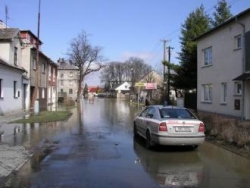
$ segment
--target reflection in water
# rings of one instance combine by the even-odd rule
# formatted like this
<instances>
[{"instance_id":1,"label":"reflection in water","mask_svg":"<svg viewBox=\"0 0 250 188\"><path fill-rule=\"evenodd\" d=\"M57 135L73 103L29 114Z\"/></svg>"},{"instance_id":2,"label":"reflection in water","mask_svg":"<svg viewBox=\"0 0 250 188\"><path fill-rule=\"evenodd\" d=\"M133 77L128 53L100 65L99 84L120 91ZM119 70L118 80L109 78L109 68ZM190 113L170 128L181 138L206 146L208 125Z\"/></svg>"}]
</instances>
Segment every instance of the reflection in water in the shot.
<instances>
[{"instance_id":1,"label":"reflection in water","mask_svg":"<svg viewBox=\"0 0 250 188\"><path fill-rule=\"evenodd\" d=\"M180 188L187 187L201 187L204 171L204 167L200 159L198 151L193 151L189 149L184 150L188 148L182 148L178 152L178 148L168 147L158 147L153 151L148 150L144 147L145 143L141 138L135 138L134 141L134 150L138 157L135 163L141 163L149 174L155 179L160 186L167 187L176 187Z\"/></svg>"},{"instance_id":2,"label":"reflection in water","mask_svg":"<svg viewBox=\"0 0 250 188\"><path fill-rule=\"evenodd\" d=\"M233 188L237 187L242 188L248 188L250 184L250 160L246 159L206 142L199 147L198 150L190 150L167 147L157 147L152 152L146 149L144 140L139 138L133 141L133 119L139 108L130 105L128 101L118 101L111 99L95 99L95 103L88 103L88 101L83 101L80 110L77 108L72 109L73 115L66 121L62 122L39 124L12 124L8 125L9 130L9 135L5 136L3 142L12 145L23 145L29 149L36 149L42 141L44 145L44 139L60 141L56 145L63 148L64 143L69 148L76 146L74 151L82 150L85 147L92 151L83 155L87 158L92 158L97 151L101 153L95 156L99 160L104 158L103 163L98 163L107 165L108 161L113 166L113 162L117 162L118 167L126 166L127 169L133 169L129 172L132 177L138 179L138 173L145 171L146 176L142 175L142 179L148 178L148 173L158 185L165 187L176 187L180 188L189 187L215 188L220 187ZM51 150L44 150L29 161L23 168L23 169L9 187L29 187L30 176L40 170L40 162ZM17 125L22 130L13 135L14 129ZM102 165L92 164L98 166L102 171ZM118 160L124 160L124 163L119 163ZM112 161L106 160L111 156ZM84 140L84 145L79 141ZM141 171L136 170L141 169Z\"/></svg>"},{"instance_id":3,"label":"reflection in water","mask_svg":"<svg viewBox=\"0 0 250 188\"><path fill-rule=\"evenodd\" d=\"M199 148L201 154L200 156L202 161L206 168L205 174L206 180L206 187L222 187L233 188L237 187L242 188L246 188L250 187L250 160L246 158L240 156L232 152L226 150L222 148L206 142Z\"/></svg>"}]
</instances>

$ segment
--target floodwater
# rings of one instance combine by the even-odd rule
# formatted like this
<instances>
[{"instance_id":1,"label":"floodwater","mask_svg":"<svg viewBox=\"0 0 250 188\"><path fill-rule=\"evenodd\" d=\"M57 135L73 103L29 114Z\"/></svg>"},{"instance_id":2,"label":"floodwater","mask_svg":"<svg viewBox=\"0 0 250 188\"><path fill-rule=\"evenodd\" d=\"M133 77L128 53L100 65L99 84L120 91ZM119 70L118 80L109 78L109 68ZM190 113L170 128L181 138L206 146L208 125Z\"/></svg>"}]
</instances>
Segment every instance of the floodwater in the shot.
<instances>
[{"instance_id":1,"label":"floodwater","mask_svg":"<svg viewBox=\"0 0 250 188\"><path fill-rule=\"evenodd\" d=\"M11 176L4 187L13 187L17 188L26 187L35 187L47 188L51 187L94 188L141 188L174 187L178 188L191 187L214 188L246 188L250 187L250 160L206 142L196 150L183 147L157 147L150 151L145 148L145 142L142 138L133 139L133 117L138 111L138 107L132 105L127 101L121 101L113 99L95 99L94 103L87 101L83 101L81 107L72 109L73 115L67 121L54 123L40 124L33 124L19 125L23 131L4 141L14 145L23 145L29 149L38 151L34 157L23 166L21 170ZM43 145L47 148L41 147Z\"/></svg>"}]
</instances>

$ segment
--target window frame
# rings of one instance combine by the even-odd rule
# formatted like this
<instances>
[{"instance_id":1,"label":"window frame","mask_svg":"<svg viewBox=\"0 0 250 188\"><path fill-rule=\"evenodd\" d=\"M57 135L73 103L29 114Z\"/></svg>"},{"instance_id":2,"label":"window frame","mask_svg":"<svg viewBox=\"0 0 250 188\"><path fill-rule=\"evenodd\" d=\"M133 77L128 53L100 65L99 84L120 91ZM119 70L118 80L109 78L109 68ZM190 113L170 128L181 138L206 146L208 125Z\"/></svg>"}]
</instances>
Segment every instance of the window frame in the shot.
<instances>
[{"instance_id":1,"label":"window frame","mask_svg":"<svg viewBox=\"0 0 250 188\"><path fill-rule=\"evenodd\" d=\"M242 93L242 83L238 82L235 82L234 87L234 94L237 95L241 95Z\"/></svg>"},{"instance_id":2,"label":"window frame","mask_svg":"<svg viewBox=\"0 0 250 188\"><path fill-rule=\"evenodd\" d=\"M211 66L213 63L212 58L213 60L212 55L212 47L208 47L208 48L203 49L203 66Z\"/></svg>"},{"instance_id":3,"label":"window frame","mask_svg":"<svg viewBox=\"0 0 250 188\"><path fill-rule=\"evenodd\" d=\"M41 67L42 73L45 74L45 64L46 63L42 62Z\"/></svg>"},{"instance_id":4,"label":"window frame","mask_svg":"<svg viewBox=\"0 0 250 188\"><path fill-rule=\"evenodd\" d=\"M18 65L18 47L15 46L14 49L14 65Z\"/></svg>"},{"instance_id":5,"label":"window frame","mask_svg":"<svg viewBox=\"0 0 250 188\"><path fill-rule=\"evenodd\" d=\"M73 89L70 88L69 90L69 94L73 94Z\"/></svg>"},{"instance_id":6,"label":"window frame","mask_svg":"<svg viewBox=\"0 0 250 188\"><path fill-rule=\"evenodd\" d=\"M212 103L212 84L203 84L202 87L202 100L203 102Z\"/></svg>"},{"instance_id":7,"label":"window frame","mask_svg":"<svg viewBox=\"0 0 250 188\"><path fill-rule=\"evenodd\" d=\"M239 35L235 36L235 49L241 49L242 47L242 37L240 33Z\"/></svg>"},{"instance_id":8,"label":"window frame","mask_svg":"<svg viewBox=\"0 0 250 188\"><path fill-rule=\"evenodd\" d=\"M51 81L52 79L51 75L53 74L51 73L52 71L51 72L52 66L50 65L48 65L48 80Z\"/></svg>"},{"instance_id":9,"label":"window frame","mask_svg":"<svg viewBox=\"0 0 250 188\"><path fill-rule=\"evenodd\" d=\"M18 82L14 80L13 83L13 90L14 98L16 98L20 97L20 93L17 89L17 86Z\"/></svg>"},{"instance_id":10,"label":"window frame","mask_svg":"<svg viewBox=\"0 0 250 188\"><path fill-rule=\"evenodd\" d=\"M69 80L69 86L73 86L73 80Z\"/></svg>"},{"instance_id":11,"label":"window frame","mask_svg":"<svg viewBox=\"0 0 250 188\"><path fill-rule=\"evenodd\" d=\"M41 96L43 100L45 97L45 88L42 88L42 96Z\"/></svg>"},{"instance_id":12,"label":"window frame","mask_svg":"<svg viewBox=\"0 0 250 188\"><path fill-rule=\"evenodd\" d=\"M37 61L35 57L33 57L33 62L32 60L33 67L32 65L33 70L36 70L37 68Z\"/></svg>"}]
</instances>

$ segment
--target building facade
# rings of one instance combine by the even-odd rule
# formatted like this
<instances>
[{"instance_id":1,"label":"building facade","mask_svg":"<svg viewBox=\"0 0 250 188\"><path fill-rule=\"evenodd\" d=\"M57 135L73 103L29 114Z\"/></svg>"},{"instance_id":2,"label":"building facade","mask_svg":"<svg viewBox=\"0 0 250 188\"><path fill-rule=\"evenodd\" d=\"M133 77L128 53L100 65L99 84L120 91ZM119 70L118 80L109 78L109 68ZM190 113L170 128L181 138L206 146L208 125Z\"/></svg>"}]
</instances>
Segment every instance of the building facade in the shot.
<instances>
[{"instance_id":1,"label":"building facade","mask_svg":"<svg viewBox=\"0 0 250 188\"><path fill-rule=\"evenodd\" d=\"M27 96L28 95L29 97L26 103L32 111L34 108L34 106L36 99L39 103L39 110L46 110L48 105L55 104L57 100L56 97L57 97L56 93L57 81L56 77L57 75L57 64L53 62L50 58L43 53L40 47L42 43L31 31L27 30L21 30L21 37L24 44L24 47L22 51L22 55L24 66L28 71L28 75L30 79L29 87Z\"/></svg>"},{"instance_id":2,"label":"building facade","mask_svg":"<svg viewBox=\"0 0 250 188\"><path fill-rule=\"evenodd\" d=\"M48 61L48 76L47 81L48 79L47 92L47 105L53 105L57 103L57 69L58 65L52 61Z\"/></svg>"},{"instance_id":3,"label":"building facade","mask_svg":"<svg viewBox=\"0 0 250 188\"><path fill-rule=\"evenodd\" d=\"M60 58L58 61L57 76L57 85L58 99L63 99L65 103L67 99L68 100L74 100L74 102L77 98L78 85L79 75L79 71L78 67L74 66L71 61L66 62L63 58Z\"/></svg>"},{"instance_id":4,"label":"building facade","mask_svg":"<svg viewBox=\"0 0 250 188\"><path fill-rule=\"evenodd\" d=\"M227 115L249 120L250 118L250 9L248 9L229 19L225 22L217 27L209 31L196 39L197 41L198 66L197 68L198 72L197 95L197 108L199 111L203 111Z\"/></svg>"},{"instance_id":5,"label":"building facade","mask_svg":"<svg viewBox=\"0 0 250 188\"><path fill-rule=\"evenodd\" d=\"M27 71L23 68L22 61L22 55L21 51L23 47L22 41L20 37L20 33L19 29L13 28L0 28L0 115L4 115L9 113L13 113L17 111L21 111L26 108L25 102L27 97L26 93L28 82L27 75Z\"/></svg>"},{"instance_id":6,"label":"building facade","mask_svg":"<svg viewBox=\"0 0 250 188\"><path fill-rule=\"evenodd\" d=\"M47 106L50 104L55 104L57 101L57 64L55 63L40 50L41 41L29 30L20 31L18 28L9 28L1 22L0 25L0 114L3 115L9 113L13 113L16 111L33 111L34 104L36 100L39 102L39 110L47 110ZM39 50L37 50L38 46Z\"/></svg>"}]
</instances>

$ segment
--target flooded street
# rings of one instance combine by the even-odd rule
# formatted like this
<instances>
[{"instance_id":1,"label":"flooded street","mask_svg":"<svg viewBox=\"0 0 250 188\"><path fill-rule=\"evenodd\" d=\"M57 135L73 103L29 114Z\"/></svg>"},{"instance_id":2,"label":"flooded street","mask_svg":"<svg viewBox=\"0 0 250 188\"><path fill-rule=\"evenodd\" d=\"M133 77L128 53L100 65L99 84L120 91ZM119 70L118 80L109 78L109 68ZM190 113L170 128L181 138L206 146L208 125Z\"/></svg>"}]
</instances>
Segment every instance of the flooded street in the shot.
<instances>
[{"instance_id":1,"label":"flooded street","mask_svg":"<svg viewBox=\"0 0 250 188\"><path fill-rule=\"evenodd\" d=\"M240 156L218 147L209 143L205 143L196 150L180 147L157 147L150 151L145 148L145 142L142 138L133 139L133 118L138 110L137 106L132 106L126 101L118 101L114 99L102 99L100 98L91 103L87 101L82 102L81 111L76 108L72 109L73 115L67 121L54 123L18 125L21 126L23 131L14 136L10 136L5 138L4 142L13 145L22 145L31 150L38 150L38 146L42 144L48 145L46 149L40 151L6 182L4 187L23 188L21 187L44 188L66 187L75 188L140 188L175 187L182 188L191 187L214 188L246 188L250 187L250 160L244 158Z\"/></svg>"}]
</instances>

